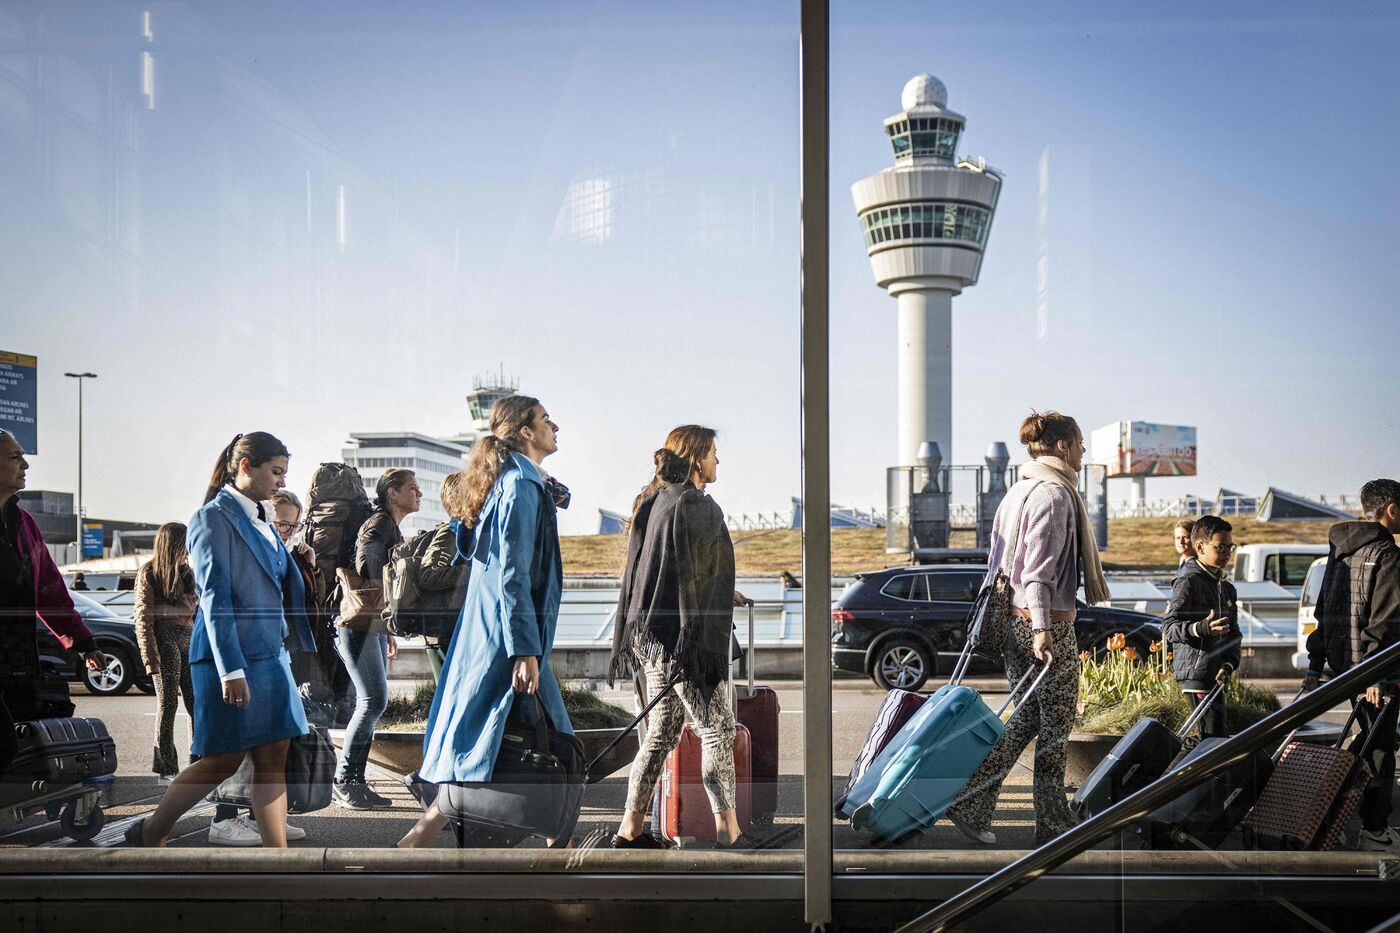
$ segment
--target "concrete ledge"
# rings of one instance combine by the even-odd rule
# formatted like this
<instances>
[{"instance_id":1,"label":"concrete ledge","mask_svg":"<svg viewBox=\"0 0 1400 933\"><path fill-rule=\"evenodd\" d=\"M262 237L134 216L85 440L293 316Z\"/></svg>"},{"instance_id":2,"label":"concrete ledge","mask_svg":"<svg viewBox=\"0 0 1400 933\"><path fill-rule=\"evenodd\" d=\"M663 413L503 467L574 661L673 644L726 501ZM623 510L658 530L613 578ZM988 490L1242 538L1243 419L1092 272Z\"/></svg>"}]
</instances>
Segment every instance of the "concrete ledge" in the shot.
<instances>
[{"instance_id":1,"label":"concrete ledge","mask_svg":"<svg viewBox=\"0 0 1400 933\"><path fill-rule=\"evenodd\" d=\"M498 874L561 873L644 875L738 874L777 875L800 874L803 853L793 850L726 853L704 850L663 853L607 850L413 850L329 848L266 850L162 849L0 849L0 876L66 875L205 874L235 875L323 873L344 874ZM1181 852L1095 850L1082 854L1055 872L1062 875L1131 876L1191 875L1376 877L1383 861L1376 853L1326 852L1185 851ZM835 874L985 876L1006 866L1026 852L1009 850L883 852L839 849L834 855ZM1400 859L1389 859L1387 875L1393 877Z\"/></svg>"}]
</instances>

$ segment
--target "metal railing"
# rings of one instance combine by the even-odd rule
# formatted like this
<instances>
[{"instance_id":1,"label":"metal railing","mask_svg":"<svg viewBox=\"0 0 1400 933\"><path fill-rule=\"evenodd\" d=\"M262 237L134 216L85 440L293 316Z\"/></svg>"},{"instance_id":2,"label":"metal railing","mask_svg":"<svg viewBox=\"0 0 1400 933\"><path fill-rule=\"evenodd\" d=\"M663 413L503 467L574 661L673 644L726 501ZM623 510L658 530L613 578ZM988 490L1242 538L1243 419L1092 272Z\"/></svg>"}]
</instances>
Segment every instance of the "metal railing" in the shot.
<instances>
[{"instance_id":1,"label":"metal railing","mask_svg":"<svg viewBox=\"0 0 1400 933\"><path fill-rule=\"evenodd\" d=\"M975 884L897 929L895 933L931 933L949 929L1148 815L1153 810L1260 750L1278 742L1283 736L1343 702L1354 699L1369 686L1400 671L1400 644L1393 645L1336 677L1198 757L1179 764L1160 779Z\"/></svg>"}]
</instances>

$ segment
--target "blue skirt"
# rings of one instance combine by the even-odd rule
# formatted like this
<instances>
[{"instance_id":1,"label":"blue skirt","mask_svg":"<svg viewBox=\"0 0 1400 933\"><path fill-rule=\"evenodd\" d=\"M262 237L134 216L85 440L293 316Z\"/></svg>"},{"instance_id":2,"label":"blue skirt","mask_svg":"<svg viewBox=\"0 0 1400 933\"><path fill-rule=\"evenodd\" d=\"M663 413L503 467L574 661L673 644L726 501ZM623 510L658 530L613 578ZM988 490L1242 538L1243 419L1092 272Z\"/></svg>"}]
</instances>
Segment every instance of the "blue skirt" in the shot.
<instances>
[{"instance_id":1,"label":"blue skirt","mask_svg":"<svg viewBox=\"0 0 1400 933\"><path fill-rule=\"evenodd\" d=\"M288 653L284 650L279 656L246 662L244 672L250 695L249 706L241 709L223 701L223 684L213 661L201 661L190 664L194 691L194 712L192 754L203 756L248 750L254 747L303 735L308 731L303 705L291 673Z\"/></svg>"}]
</instances>

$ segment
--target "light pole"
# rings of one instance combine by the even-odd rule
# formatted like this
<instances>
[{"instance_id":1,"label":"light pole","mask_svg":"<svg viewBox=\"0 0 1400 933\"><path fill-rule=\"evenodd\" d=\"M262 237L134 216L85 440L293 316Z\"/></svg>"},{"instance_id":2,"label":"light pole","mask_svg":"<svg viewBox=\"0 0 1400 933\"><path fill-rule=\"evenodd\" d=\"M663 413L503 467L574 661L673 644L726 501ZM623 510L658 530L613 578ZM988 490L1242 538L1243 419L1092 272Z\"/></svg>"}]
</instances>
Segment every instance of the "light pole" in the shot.
<instances>
[{"instance_id":1,"label":"light pole","mask_svg":"<svg viewBox=\"0 0 1400 933\"><path fill-rule=\"evenodd\" d=\"M83 381L89 378L97 378L97 374L89 372L80 373L66 372L64 376L78 380L78 457L77 480L77 495L75 508L76 526L77 562L83 561L83 538L84 526L82 500L83 474Z\"/></svg>"}]
</instances>

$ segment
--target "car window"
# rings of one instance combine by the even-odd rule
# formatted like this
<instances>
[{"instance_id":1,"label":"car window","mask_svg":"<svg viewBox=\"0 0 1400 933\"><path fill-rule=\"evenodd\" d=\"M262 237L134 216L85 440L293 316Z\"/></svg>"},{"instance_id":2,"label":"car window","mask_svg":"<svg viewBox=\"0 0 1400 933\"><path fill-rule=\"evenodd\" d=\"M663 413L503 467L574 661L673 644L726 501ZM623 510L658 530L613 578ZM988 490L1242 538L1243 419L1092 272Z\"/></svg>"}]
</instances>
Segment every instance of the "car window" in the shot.
<instances>
[{"instance_id":1,"label":"car window","mask_svg":"<svg viewBox=\"0 0 1400 933\"><path fill-rule=\"evenodd\" d=\"M926 575L930 600L945 601L970 602L976 599L982 579L981 575L962 573L937 573Z\"/></svg>"},{"instance_id":2,"label":"car window","mask_svg":"<svg viewBox=\"0 0 1400 933\"><path fill-rule=\"evenodd\" d=\"M1269 556L1265 559L1264 572L1264 579L1283 585L1280 580L1278 570L1279 566L1277 553Z\"/></svg>"},{"instance_id":3,"label":"car window","mask_svg":"<svg viewBox=\"0 0 1400 933\"><path fill-rule=\"evenodd\" d=\"M924 574L901 574L891 579L882 589L882 593L893 598L910 601L927 601L929 595Z\"/></svg>"},{"instance_id":4,"label":"car window","mask_svg":"<svg viewBox=\"0 0 1400 933\"><path fill-rule=\"evenodd\" d=\"M1303 586L1309 569L1318 556L1314 554L1282 554L1280 558L1280 572L1277 582L1283 587Z\"/></svg>"},{"instance_id":5,"label":"car window","mask_svg":"<svg viewBox=\"0 0 1400 933\"><path fill-rule=\"evenodd\" d=\"M1302 606L1313 606L1317 604L1326 567L1325 563L1319 563L1314 567L1310 568L1306 577L1301 600Z\"/></svg>"}]
</instances>

